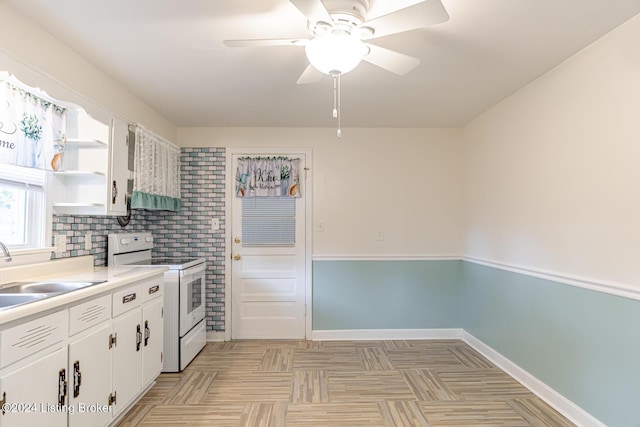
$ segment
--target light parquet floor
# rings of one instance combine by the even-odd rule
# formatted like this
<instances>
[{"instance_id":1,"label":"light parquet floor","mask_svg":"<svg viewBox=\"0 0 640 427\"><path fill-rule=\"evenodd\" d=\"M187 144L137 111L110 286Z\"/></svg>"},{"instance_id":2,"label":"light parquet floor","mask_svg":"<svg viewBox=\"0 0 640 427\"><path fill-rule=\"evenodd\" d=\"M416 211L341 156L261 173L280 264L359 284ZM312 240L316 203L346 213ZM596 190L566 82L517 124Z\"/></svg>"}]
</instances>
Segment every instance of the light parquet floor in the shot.
<instances>
[{"instance_id":1,"label":"light parquet floor","mask_svg":"<svg viewBox=\"0 0 640 427\"><path fill-rule=\"evenodd\" d=\"M430 340L426 341L351 341L329 342L294 341L235 341L220 343L209 343L184 372L177 374L162 374L155 385L129 412L117 426L187 426L279 427L415 426L434 427L495 426L533 426L566 427L574 425L461 340Z\"/></svg>"}]
</instances>

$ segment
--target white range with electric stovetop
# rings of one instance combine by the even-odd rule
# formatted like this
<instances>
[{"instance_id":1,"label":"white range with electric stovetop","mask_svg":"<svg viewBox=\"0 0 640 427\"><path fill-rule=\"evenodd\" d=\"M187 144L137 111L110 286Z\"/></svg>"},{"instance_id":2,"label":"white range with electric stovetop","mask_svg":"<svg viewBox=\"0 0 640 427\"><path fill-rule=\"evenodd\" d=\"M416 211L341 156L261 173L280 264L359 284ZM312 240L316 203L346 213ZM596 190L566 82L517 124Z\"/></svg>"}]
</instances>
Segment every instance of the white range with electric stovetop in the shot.
<instances>
[{"instance_id":1,"label":"white range with electric stovetop","mask_svg":"<svg viewBox=\"0 0 640 427\"><path fill-rule=\"evenodd\" d=\"M152 255L154 244L153 234L146 232L138 233L121 233L108 235L108 266L129 265L154 267L163 266L170 268L164 275L165 290L164 295L164 345L163 372L178 372L184 370L206 344L206 321L205 317L206 303L205 295L206 285L205 279L206 263L204 258L157 258Z\"/></svg>"}]
</instances>

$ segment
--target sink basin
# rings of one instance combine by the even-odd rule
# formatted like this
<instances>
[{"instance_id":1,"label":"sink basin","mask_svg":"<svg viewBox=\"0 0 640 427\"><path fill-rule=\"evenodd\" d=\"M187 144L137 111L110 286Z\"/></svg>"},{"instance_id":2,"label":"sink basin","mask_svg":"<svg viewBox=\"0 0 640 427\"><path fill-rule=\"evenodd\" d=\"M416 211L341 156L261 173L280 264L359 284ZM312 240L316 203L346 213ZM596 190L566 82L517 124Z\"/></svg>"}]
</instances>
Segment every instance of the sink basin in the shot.
<instances>
[{"instance_id":1,"label":"sink basin","mask_svg":"<svg viewBox=\"0 0 640 427\"><path fill-rule=\"evenodd\" d=\"M2 293L4 294L0 294L0 310L1 310L39 300L47 297L50 295L43 293L17 294L6 294Z\"/></svg>"},{"instance_id":2,"label":"sink basin","mask_svg":"<svg viewBox=\"0 0 640 427\"><path fill-rule=\"evenodd\" d=\"M31 282L17 283L7 287L0 289L0 295L5 294L57 294L69 292L91 286L106 282L105 279L101 281L71 281L49 282L44 281L38 282Z\"/></svg>"}]
</instances>

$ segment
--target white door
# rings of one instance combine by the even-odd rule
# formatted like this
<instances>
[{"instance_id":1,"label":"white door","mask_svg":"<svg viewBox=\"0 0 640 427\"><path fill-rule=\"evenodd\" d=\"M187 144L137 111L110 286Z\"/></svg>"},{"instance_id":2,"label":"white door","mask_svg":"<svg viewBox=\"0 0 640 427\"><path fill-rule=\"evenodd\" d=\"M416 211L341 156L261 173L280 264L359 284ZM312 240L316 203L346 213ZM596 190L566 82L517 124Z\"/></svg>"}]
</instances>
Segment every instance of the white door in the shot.
<instances>
[{"instance_id":1,"label":"white door","mask_svg":"<svg viewBox=\"0 0 640 427\"><path fill-rule=\"evenodd\" d=\"M113 347L112 363L113 371L113 389L116 396L116 403L113 409L113 416L116 417L123 409L127 408L130 402L142 388L142 351L143 326L141 320L141 310L137 308L118 316L114 321L114 331L117 341L115 347Z\"/></svg>"},{"instance_id":2,"label":"white door","mask_svg":"<svg viewBox=\"0 0 640 427\"><path fill-rule=\"evenodd\" d=\"M62 407L57 406L62 398L62 405L68 405L68 399L63 393L65 381L69 382L69 374L66 368L67 362L67 348L65 347L47 355L5 376L0 376L0 398L5 399L6 403L0 416L0 425L4 427L61 426L67 426L67 414Z\"/></svg>"},{"instance_id":3,"label":"white door","mask_svg":"<svg viewBox=\"0 0 640 427\"><path fill-rule=\"evenodd\" d=\"M160 297L151 302L144 305L142 310L143 314L143 364L142 387L144 388L154 380L161 372L163 364L162 356L163 346L163 298Z\"/></svg>"},{"instance_id":4,"label":"white door","mask_svg":"<svg viewBox=\"0 0 640 427\"><path fill-rule=\"evenodd\" d=\"M126 215L127 211L127 206L126 199L129 169L128 164L128 136L129 132L127 123L120 119L113 117L111 131L111 138L109 146L110 151L109 156L109 177L110 181L108 186L109 190L108 211L108 215Z\"/></svg>"},{"instance_id":5,"label":"white door","mask_svg":"<svg viewBox=\"0 0 640 427\"><path fill-rule=\"evenodd\" d=\"M100 426L108 424L112 417L111 413L107 412L89 410L89 405L95 404L106 405L112 389L111 385L112 369L111 352L109 348L109 338L112 333L112 325L104 322L101 326L97 326L93 332L86 336L69 344L68 404L77 409L74 413L69 415L69 426L73 427L80 426ZM86 410L81 411L81 405L85 405Z\"/></svg>"},{"instance_id":6,"label":"white door","mask_svg":"<svg viewBox=\"0 0 640 427\"><path fill-rule=\"evenodd\" d=\"M231 338L236 339L304 339L306 327L306 242L305 199L307 195L305 180L306 155L277 153L292 158L300 158L300 183L302 197L265 197L243 198L235 197L235 177L233 183L231 209L231 257ZM244 156L233 154L231 174L235 176L238 158ZM265 154L255 153L250 156L273 156L273 153Z\"/></svg>"}]
</instances>

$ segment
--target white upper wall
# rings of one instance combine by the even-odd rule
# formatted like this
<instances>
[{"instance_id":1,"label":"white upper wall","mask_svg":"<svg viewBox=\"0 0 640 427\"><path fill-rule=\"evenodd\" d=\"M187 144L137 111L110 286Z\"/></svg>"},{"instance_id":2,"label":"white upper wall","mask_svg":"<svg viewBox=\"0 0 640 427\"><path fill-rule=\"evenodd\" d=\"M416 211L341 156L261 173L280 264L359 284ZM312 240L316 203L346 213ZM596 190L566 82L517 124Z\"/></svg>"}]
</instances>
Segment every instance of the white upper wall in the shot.
<instances>
[{"instance_id":1,"label":"white upper wall","mask_svg":"<svg viewBox=\"0 0 640 427\"><path fill-rule=\"evenodd\" d=\"M461 157L460 129L343 129L343 137L338 141L335 129L301 128L178 128L178 141L181 146L254 147L307 147L312 149L313 199L313 256L403 255L418 256L459 255L461 251ZM376 241L376 230L384 231L384 241ZM324 221L325 232L317 232L318 221Z\"/></svg>"},{"instance_id":2,"label":"white upper wall","mask_svg":"<svg viewBox=\"0 0 640 427\"><path fill-rule=\"evenodd\" d=\"M335 129L283 129L271 128L227 129L178 129L124 88L21 14L5 4L0 2L0 68L12 73L29 85L40 87L56 98L79 103L97 117L106 110L131 122L135 121L183 146L308 147L313 148L314 197L313 222L324 221L326 232L314 232L314 255L456 255L460 254L461 160L460 130L446 129L345 129L342 141L335 138ZM375 240L377 230L384 231L384 241Z\"/></svg>"},{"instance_id":3,"label":"white upper wall","mask_svg":"<svg viewBox=\"0 0 640 427\"><path fill-rule=\"evenodd\" d=\"M97 118L106 112L113 113L130 122L137 122L171 140L176 140L176 127L170 122L115 81L59 41L35 23L4 3L0 1L0 71L8 71L26 84L44 89L49 95L62 101L70 101L81 105Z\"/></svg>"},{"instance_id":4,"label":"white upper wall","mask_svg":"<svg viewBox=\"0 0 640 427\"><path fill-rule=\"evenodd\" d=\"M464 129L464 254L472 257L615 284L640 287L640 82L640 16L637 16L469 123Z\"/></svg>"}]
</instances>

